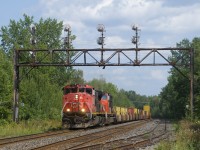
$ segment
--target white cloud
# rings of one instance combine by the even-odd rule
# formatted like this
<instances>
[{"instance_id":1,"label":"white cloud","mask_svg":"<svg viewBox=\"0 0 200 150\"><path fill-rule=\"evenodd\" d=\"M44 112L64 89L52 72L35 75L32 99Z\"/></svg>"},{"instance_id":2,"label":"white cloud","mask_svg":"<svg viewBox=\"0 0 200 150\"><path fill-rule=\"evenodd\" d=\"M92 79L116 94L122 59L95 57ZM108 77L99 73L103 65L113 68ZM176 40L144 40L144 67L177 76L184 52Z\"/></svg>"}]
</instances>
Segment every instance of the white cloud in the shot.
<instances>
[{"instance_id":1,"label":"white cloud","mask_svg":"<svg viewBox=\"0 0 200 150\"><path fill-rule=\"evenodd\" d=\"M200 21L197 18L199 17L200 11L199 6L200 8L200 3L195 4L179 7L162 7L159 9L163 15L157 15L157 17L153 19L148 22L150 28L153 29L152 27L154 27L155 30L160 31L169 32L179 34L177 33L196 31L194 30L199 30Z\"/></svg>"},{"instance_id":2,"label":"white cloud","mask_svg":"<svg viewBox=\"0 0 200 150\"><path fill-rule=\"evenodd\" d=\"M108 36L110 37L106 37L105 40L106 46L105 47L110 48L114 48L127 47L125 48L129 47L132 47L134 45L130 43L132 42L130 41L128 41L128 42L120 37L121 36Z\"/></svg>"},{"instance_id":3,"label":"white cloud","mask_svg":"<svg viewBox=\"0 0 200 150\"><path fill-rule=\"evenodd\" d=\"M101 12L103 8L104 9L108 7L111 7L113 0L102 0L104 1L100 1L95 7L93 6L88 6L84 8L83 7L83 12L85 12L85 14L91 14L89 15L93 18L100 17L101 16Z\"/></svg>"},{"instance_id":4,"label":"white cloud","mask_svg":"<svg viewBox=\"0 0 200 150\"><path fill-rule=\"evenodd\" d=\"M168 74L167 73L169 69L169 67L161 67L160 69L156 69L153 67L107 67L103 70L102 67L80 67L80 69L84 70L84 76L87 81L91 80L94 78L99 78L103 76L106 80L108 82L110 82L116 85L119 89L132 90L136 91L137 93L149 95L154 95L158 94L161 90L161 88L165 86L167 82L167 78Z\"/></svg>"},{"instance_id":5,"label":"white cloud","mask_svg":"<svg viewBox=\"0 0 200 150\"><path fill-rule=\"evenodd\" d=\"M150 73L152 78L158 80L166 80L166 76L167 72L162 70L151 70L151 72Z\"/></svg>"},{"instance_id":6,"label":"white cloud","mask_svg":"<svg viewBox=\"0 0 200 150\"><path fill-rule=\"evenodd\" d=\"M116 68L118 69L113 69L112 72L112 74L117 75L122 75L126 74L127 70L123 68Z\"/></svg>"},{"instance_id":7,"label":"white cloud","mask_svg":"<svg viewBox=\"0 0 200 150\"><path fill-rule=\"evenodd\" d=\"M99 35L95 27L100 23L104 24L106 29L105 36L105 47L110 48L119 48L136 47L131 42L131 38L135 33L131 30L131 26L133 23L138 25L141 30L139 47L172 47L176 45L174 44L186 37L192 37L200 31L200 22L199 18L200 10L200 2L196 1L191 4L184 0L184 5L181 5L182 1L155 0L104 0L100 1L96 0L50 0L49 1L41 0L40 5L43 9L42 16L56 18L70 24L72 28L72 32L77 36L77 40L74 43L75 48L99 48L100 46L96 44L96 40ZM158 68L154 67L150 68L146 67L107 67L103 69L100 67L80 67L84 72L84 76L86 80L91 80L102 75L106 78L107 81L116 84L119 88L123 88L127 90L133 89L141 94L153 95L159 93L162 87L166 85L169 68ZM153 60L152 55L145 61L149 62ZM139 57L143 58L146 54L140 52ZM163 55L167 57L169 53L165 51ZM109 57L110 53L105 53L105 58ZM135 57L135 55L130 54L130 57Z\"/></svg>"},{"instance_id":8,"label":"white cloud","mask_svg":"<svg viewBox=\"0 0 200 150\"><path fill-rule=\"evenodd\" d=\"M156 15L157 14L157 10L161 7L162 2L158 1L141 0L134 0L136 1L130 0L125 0L119 3L120 13L124 15L122 16L125 16L130 19L132 17L134 17L134 19L139 20L143 18L143 16L146 20L146 18L150 18Z\"/></svg>"}]
</instances>

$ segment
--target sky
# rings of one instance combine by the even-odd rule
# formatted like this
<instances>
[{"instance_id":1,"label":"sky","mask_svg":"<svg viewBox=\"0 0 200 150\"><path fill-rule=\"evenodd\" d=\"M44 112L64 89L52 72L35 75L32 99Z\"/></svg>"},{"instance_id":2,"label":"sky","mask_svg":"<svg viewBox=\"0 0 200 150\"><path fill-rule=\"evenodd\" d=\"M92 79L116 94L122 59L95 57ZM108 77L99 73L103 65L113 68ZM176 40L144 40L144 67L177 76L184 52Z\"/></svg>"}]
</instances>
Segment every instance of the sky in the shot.
<instances>
[{"instance_id":1,"label":"sky","mask_svg":"<svg viewBox=\"0 0 200 150\"><path fill-rule=\"evenodd\" d=\"M97 25L102 23L105 27L105 48L136 48L131 42L132 37L135 33L131 29L132 25L137 25L140 30L139 48L147 48L158 47L162 48L167 47L175 47L177 43L186 38L191 41L194 37L199 37L200 29L200 21L199 17L200 11L200 0L1 0L0 11L0 26L8 26L11 20L18 20L23 17L23 13L34 17L34 21L36 22L41 18L54 18L60 21L71 26L72 32L77 37L73 44L74 48L100 48L100 46L95 42L100 34L97 31ZM100 67L76 67L74 68L83 70L85 80L89 81L95 78L105 78L107 82L110 82L114 84L120 89L137 91L136 93L149 96L154 95L158 95L166 84L169 73L171 67L166 67L106 67L104 70ZM139 58L142 58L142 54L139 54Z\"/></svg>"}]
</instances>

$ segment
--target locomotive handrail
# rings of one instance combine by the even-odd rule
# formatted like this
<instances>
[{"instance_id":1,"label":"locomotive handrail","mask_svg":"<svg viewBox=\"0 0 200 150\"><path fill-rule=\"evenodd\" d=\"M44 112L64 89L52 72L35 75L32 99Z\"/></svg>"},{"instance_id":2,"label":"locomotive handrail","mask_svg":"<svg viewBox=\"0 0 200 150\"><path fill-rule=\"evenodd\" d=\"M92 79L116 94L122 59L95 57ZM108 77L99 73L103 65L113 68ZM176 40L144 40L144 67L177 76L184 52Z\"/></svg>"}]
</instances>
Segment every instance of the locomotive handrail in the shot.
<instances>
[{"instance_id":1,"label":"locomotive handrail","mask_svg":"<svg viewBox=\"0 0 200 150\"><path fill-rule=\"evenodd\" d=\"M61 111L61 117L63 117L63 111L65 107L68 103L71 103L69 102L65 102L65 103Z\"/></svg>"},{"instance_id":2,"label":"locomotive handrail","mask_svg":"<svg viewBox=\"0 0 200 150\"><path fill-rule=\"evenodd\" d=\"M105 112L105 115L107 121L107 113L105 109L104 105L101 104L103 112Z\"/></svg>"},{"instance_id":3,"label":"locomotive handrail","mask_svg":"<svg viewBox=\"0 0 200 150\"><path fill-rule=\"evenodd\" d=\"M107 121L108 116L106 111L105 113L105 117Z\"/></svg>"},{"instance_id":4,"label":"locomotive handrail","mask_svg":"<svg viewBox=\"0 0 200 150\"><path fill-rule=\"evenodd\" d=\"M89 106L88 107L88 103L85 102L84 104L86 104L90 112L90 119L92 119L92 112Z\"/></svg>"}]
</instances>

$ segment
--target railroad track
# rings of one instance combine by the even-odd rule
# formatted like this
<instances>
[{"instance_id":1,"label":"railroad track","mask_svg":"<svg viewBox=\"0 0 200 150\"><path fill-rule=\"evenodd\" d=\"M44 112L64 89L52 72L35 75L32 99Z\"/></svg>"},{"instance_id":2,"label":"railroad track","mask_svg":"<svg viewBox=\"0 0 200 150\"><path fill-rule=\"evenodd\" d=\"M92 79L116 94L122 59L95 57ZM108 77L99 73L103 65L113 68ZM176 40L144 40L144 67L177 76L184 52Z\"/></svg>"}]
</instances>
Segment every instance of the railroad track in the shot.
<instances>
[{"instance_id":1,"label":"railroad track","mask_svg":"<svg viewBox=\"0 0 200 150\"><path fill-rule=\"evenodd\" d=\"M132 122L132 123L121 126L116 127L105 130L87 134L65 140L57 142L43 146L36 148L33 149L35 150L60 149L67 149L69 150L80 149L86 145L91 144L89 143L102 142L108 139L109 139L113 138L111 137L118 134L121 132L121 134L127 132L128 132L132 129L136 128L145 124L148 121L139 121L135 122Z\"/></svg>"},{"instance_id":2,"label":"railroad track","mask_svg":"<svg viewBox=\"0 0 200 150\"><path fill-rule=\"evenodd\" d=\"M124 150L131 149L135 149L139 147L151 145L154 143L156 143L165 138L168 133L168 131L163 130L165 129L159 130L159 134L154 134L155 130L157 130L160 124L157 124L154 128L144 133L129 137L130 138L122 139L119 140L119 139L106 142L97 144L90 145L73 149L74 150L79 150L77 149L85 150L96 149L96 150L100 149L113 150L121 150L126 149Z\"/></svg>"},{"instance_id":3,"label":"railroad track","mask_svg":"<svg viewBox=\"0 0 200 150\"><path fill-rule=\"evenodd\" d=\"M13 144L14 143L23 142L31 140L43 138L55 136L65 134L70 132L70 130L60 130L62 131L57 131L42 133L28 135L22 136L12 137L8 138L0 139L0 148L5 147L7 145Z\"/></svg>"},{"instance_id":4,"label":"railroad track","mask_svg":"<svg viewBox=\"0 0 200 150\"><path fill-rule=\"evenodd\" d=\"M114 150L119 150L119 149L121 150L126 149L124 150L130 149L134 149L144 146L152 145L155 140L157 139L157 142L161 140L163 136L167 133L164 129L165 128L159 128L161 124L161 122L159 122L153 129L144 133L134 136L130 137L125 140L115 141L116 142L112 143L112 147L109 147L105 149ZM106 144L109 146L109 143ZM114 147L113 145L114 143ZM156 131L157 130L159 131Z\"/></svg>"},{"instance_id":5,"label":"railroad track","mask_svg":"<svg viewBox=\"0 0 200 150\"><path fill-rule=\"evenodd\" d=\"M158 141L156 142L158 142L166 137L163 136L166 135L167 132L162 132L164 133L160 133L159 135L152 137L148 139L145 139L133 142L133 143L126 144L113 148L108 149L111 150L119 150L119 149L121 150L125 149L125 150L129 149L133 149L146 146L151 145L154 143L156 143L151 141L156 140Z\"/></svg>"}]
</instances>

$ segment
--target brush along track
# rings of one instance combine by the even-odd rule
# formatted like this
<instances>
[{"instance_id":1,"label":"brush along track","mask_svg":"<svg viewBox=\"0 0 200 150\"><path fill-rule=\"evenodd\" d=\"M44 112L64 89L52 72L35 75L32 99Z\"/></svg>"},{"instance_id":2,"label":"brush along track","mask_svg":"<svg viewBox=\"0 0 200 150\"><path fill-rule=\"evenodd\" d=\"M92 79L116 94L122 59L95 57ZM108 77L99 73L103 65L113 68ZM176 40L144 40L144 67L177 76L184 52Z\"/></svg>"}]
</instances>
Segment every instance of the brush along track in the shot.
<instances>
[{"instance_id":1,"label":"brush along track","mask_svg":"<svg viewBox=\"0 0 200 150\"><path fill-rule=\"evenodd\" d=\"M86 147L81 147L73 149L74 150L80 149L83 150L90 150L94 149L99 150L122 150L135 149L148 146L149 145L153 145L151 144L157 143L161 140L166 138L167 137L169 132L164 130L163 126L162 128L163 124L159 123L152 129L146 132L129 137L124 139L119 139L105 142L97 143L92 145L84 146Z\"/></svg>"},{"instance_id":2,"label":"brush along track","mask_svg":"<svg viewBox=\"0 0 200 150\"><path fill-rule=\"evenodd\" d=\"M121 126L109 128L108 129L95 132L87 134L81 135L80 135L77 137L72 138L58 142L54 143L44 146L36 148L34 149L37 150L42 150L61 149L74 149L85 146L86 145L89 143L100 142L104 141L108 139L110 139L111 136L124 133L125 132L127 132L132 129L143 125L148 121L138 121L136 122L132 122L128 124L121 124Z\"/></svg>"},{"instance_id":3,"label":"brush along track","mask_svg":"<svg viewBox=\"0 0 200 150\"><path fill-rule=\"evenodd\" d=\"M60 131L55 131L43 133L34 134L22 136L12 137L8 138L0 139L0 148L5 147L7 145L16 143L21 142L23 142L36 139L45 138L49 137L56 136L68 133L71 131L69 130L63 130L65 131L61 130L62 131L58 130Z\"/></svg>"}]
</instances>

